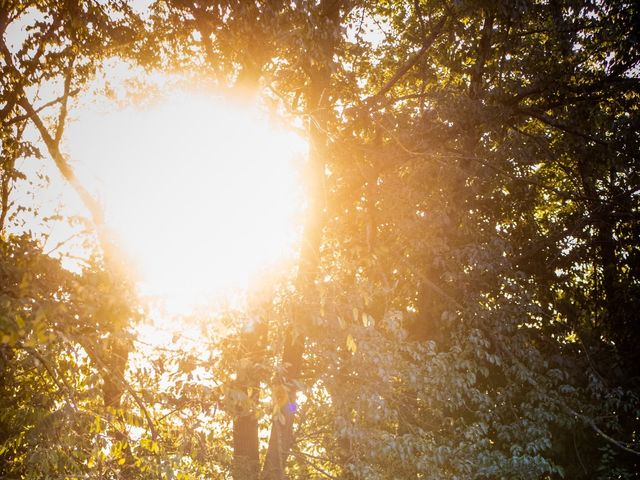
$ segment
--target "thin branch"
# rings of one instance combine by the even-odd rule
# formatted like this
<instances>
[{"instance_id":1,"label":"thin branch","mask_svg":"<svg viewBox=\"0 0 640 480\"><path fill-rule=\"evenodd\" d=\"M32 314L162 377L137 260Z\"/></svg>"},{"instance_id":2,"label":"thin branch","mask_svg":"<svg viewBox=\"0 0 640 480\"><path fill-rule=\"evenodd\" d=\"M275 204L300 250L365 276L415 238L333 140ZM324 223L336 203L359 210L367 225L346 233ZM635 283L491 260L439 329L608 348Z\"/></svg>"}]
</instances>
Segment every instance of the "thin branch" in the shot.
<instances>
[{"instance_id":1,"label":"thin branch","mask_svg":"<svg viewBox=\"0 0 640 480\"><path fill-rule=\"evenodd\" d=\"M541 188L542 189L556 194L563 199L582 200L595 200L594 198L578 194L570 194L557 188L545 184L537 180L530 178L524 178L518 176L492 164L481 157L471 156L455 155L456 158L470 160L487 167L513 180Z\"/></svg>"},{"instance_id":2,"label":"thin branch","mask_svg":"<svg viewBox=\"0 0 640 480\"><path fill-rule=\"evenodd\" d=\"M565 199L582 200L592 200L591 198L581 195L569 194L551 186L545 184L534 179L519 177L505 170L493 165L486 160L476 156L466 156L459 154L453 150L454 155L448 156L434 153L430 156L444 166L451 166L442 160L447 158L464 159L474 161L494 170L502 175L525 184L529 184L554 193ZM375 121L394 141L404 152L413 157L429 157L426 153L413 150L402 142L394 132L385 127L382 123ZM457 169L468 174L473 173L459 165L454 165Z\"/></svg>"},{"instance_id":3,"label":"thin branch","mask_svg":"<svg viewBox=\"0 0 640 480\"><path fill-rule=\"evenodd\" d=\"M104 226L104 218L102 209L98 202L85 188L77 178L73 170L61 152L58 143L50 134L47 128L27 98L24 97L19 100L19 104L25 111L38 130L56 166L62 175L70 184L74 189L90 213L93 222L97 229L102 246L104 250L110 249L111 243L107 236ZM105 251L105 254L112 253L109 251Z\"/></svg>"},{"instance_id":4,"label":"thin branch","mask_svg":"<svg viewBox=\"0 0 640 480\"><path fill-rule=\"evenodd\" d=\"M73 56L70 60L65 72L64 86L60 109L54 139L56 144L59 144L63 135L68 112L68 102L71 91L71 83L73 76L74 70L73 70L75 58Z\"/></svg>"},{"instance_id":5,"label":"thin branch","mask_svg":"<svg viewBox=\"0 0 640 480\"><path fill-rule=\"evenodd\" d=\"M482 29L482 34L478 46L478 52L477 60L473 66L472 71L471 79L469 87L469 95L472 99L476 99L479 95L482 89L483 78L486 61L491 47L491 37L493 30L494 15L491 13L485 12L485 16Z\"/></svg>"},{"instance_id":6,"label":"thin branch","mask_svg":"<svg viewBox=\"0 0 640 480\"><path fill-rule=\"evenodd\" d=\"M60 96L36 108L34 106L34 111L38 113L56 104L63 102L65 98L65 95L60 95ZM9 126L30 119L30 115L26 114L15 116L3 122L3 126ZM78 88L70 90L68 94L68 98L74 97L82 91Z\"/></svg>"},{"instance_id":7,"label":"thin branch","mask_svg":"<svg viewBox=\"0 0 640 480\"><path fill-rule=\"evenodd\" d=\"M559 407L567 413L578 418L584 422L589 426L599 435L608 442L622 450L632 454L640 456L640 451L634 449L629 446L630 444L617 440L606 433L598 426L592 418L577 412L568 405L566 403L563 399L558 398L557 403ZM519 364L523 364L508 347L505 342L499 342L493 339L493 343L501 352L505 353L510 360ZM530 381L531 385L540 391L544 391L538 383L532 375Z\"/></svg>"},{"instance_id":8,"label":"thin branch","mask_svg":"<svg viewBox=\"0 0 640 480\"><path fill-rule=\"evenodd\" d=\"M14 87L9 94L5 104L0 111L0 122L4 122L18 102L21 96L24 96L24 91L25 83L28 79L40 65L40 60L45 51L46 44L59 26L61 22L61 16L59 15L54 17L53 21L49 28L43 36L34 55L28 64L25 73L20 72L13 62L13 56L6 44L3 37L0 36L0 48L6 63L14 72L19 79Z\"/></svg>"},{"instance_id":9,"label":"thin branch","mask_svg":"<svg viewBox=\"0 0 640 480\"><path fill-rule=\"evenodd\" d=\"M525 252L512 259L513 264L517 264L532 257L546 247L553 245L570 235L574 235L576 232L581 231L588 225L593 222L592 216L585 216L577 219L574 223L567 227L550 235L546 235L544 239Z\"/></svg>"},{"instance_id":10,"label":"thin branch","mask_svg":"<svg viewBox=\"0 0 640 480\"><path fill-rule=\"evenodd\" d=\"M615 152L632 159L636 159L639 158L624 151L614 147L608 142L593 136L578 129L571 127L544 114L530 109L519 108L515 110L521 114L535 118L547 125L562 131L579 137L611 149Z\"/></svg>"},{"instance_id":11,"label":"thin branch","mask_svg":"<svg viewBox=\"0 0 640 480\"><path fill-rule=\"evenodd\" d=\"M112 372L97 353L95 346L90 340L85 338L84 341L77 339L78 342L82 345L104 374L114 376L118 382L132 397L144 415L150 429L152 437L154 441L159 437L155 428L155 424L148 411L144 402L122 375L116 372Z\"/></svg>"},{"instance_id":12,"label":"thin branch","mask_svg":"<svg viewBox=\"0 0 640 480\"><path fill-rule=\"evenodd\" d=\"M445 25L448 17L444 15L431 32L431 34L424 41L420 50L411 57L403 64L386 84L374 95L364 100L364 105L371 106L384 97L384 96L409 70L415 66L432 45Z\"/></svg>"},{"instance_id":13,"label":"thin branch","mask_svg":"<svg viewBox=\"0 0 640 480\"><path fill-rule=\"evenodd\" d=\"M333 475L332 475L325 470L318 466L313 462L309 460L304 452L298 451L294 451L293 454L315 470L319 473L328 478L333 479L339 478Z\"/></svg>"},{"instance_id":14,"label":"thin branch","mask_svg":"<svg viewBox=\"0 0 640 480\"><path fill-rule=\"evenodd\" d=\"M422 13L422 9L421 9L419 0L414 0L414 7L415 13L419 23L420 27L421 34L423 39L427 37L426 28L426 27Z\"/></svg>"},{"instance_id":15,"label":"thin branch","mask_svg":"<svg viewBox=\"0 0 640 480\"><path fill-rule=\"evenodd\" d=\"M68 398L72 396L73 389L67 384L66 379L62 375L62 384L55 372L55 367L49 364L48 360L41 355L35 348L23 346L17 343L16 347L20 348L32 355L41 363L55 384L59 391L64 396L66 400L73 409L77 411L77 406L73 398Z\"/></svg>"},{"instance_id":16,"label":"thin branch","mask_svg":"<svg viewBox=\"0 0 640 480\"><path fill-rule=\"evenodd\" d=\"M43 253L48 256L55 251L73 239L85 233L82 231L74 233L65 239L58 242L52 248L45 252Z\"/></svg>"},{"instance_id":17,"label":"thin branch","mask_svg":"<svg viewBox=\"0 0 640 480\"><path fill-rule=\"evenodd\" d=\"M406 257L402 256L401 259L401 263L405 265L409 270L413 274L417 276L422 282L432 290L443 298L448 301L455 306L459 308L463 308L463 305L451 295L447 293L420 271L414 268L414 266Z\"/></svg>"},{"instance_id":18,"label":"thin branch","mask_svg":"<svg viewBox=\"0 0 640 480\"><path fill-rule=\"evenodd\" d=\"M640 451L631 448L626 444L620 441L615 439L607 434L601 429L597 426L594 420L584 415L580 414L576 412L572 409L566 405L566 409L571 413L575 415L582 420L604 439L613 445L629 453L640 456Z\"/></svg>"},{"instance_id":19,"label":"thin branch","mask_svg":"<svg viewBox=\"0 0 640 480\"><path fill-rule=\"evenodd\" d=\"M12 188L11 183L15 165L15 159L13 154L12 156L2 168L2 176L0 179L0 234L4 229L5 221L12 203L8 201Z\"/></svg>"}]
</instances>

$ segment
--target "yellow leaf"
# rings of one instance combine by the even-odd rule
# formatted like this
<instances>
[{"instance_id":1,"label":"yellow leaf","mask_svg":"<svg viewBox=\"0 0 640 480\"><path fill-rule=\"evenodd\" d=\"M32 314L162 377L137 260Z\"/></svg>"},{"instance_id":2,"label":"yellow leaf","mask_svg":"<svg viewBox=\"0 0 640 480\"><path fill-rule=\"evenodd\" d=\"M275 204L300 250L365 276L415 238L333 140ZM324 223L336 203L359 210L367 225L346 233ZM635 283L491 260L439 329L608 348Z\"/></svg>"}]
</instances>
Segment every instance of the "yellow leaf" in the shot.
<instances>
[{"instance_id":1,"label":"yellow leaf","mask_svg":"<svg viewBox=\"0 0 640 480\"><path fill-rule=\"evenodd\" d=\"M348 350L354 354L357 350L357 346L355 341L351 334L348 334L346 341L346 345Z\"/></svg>"}]
</instances>

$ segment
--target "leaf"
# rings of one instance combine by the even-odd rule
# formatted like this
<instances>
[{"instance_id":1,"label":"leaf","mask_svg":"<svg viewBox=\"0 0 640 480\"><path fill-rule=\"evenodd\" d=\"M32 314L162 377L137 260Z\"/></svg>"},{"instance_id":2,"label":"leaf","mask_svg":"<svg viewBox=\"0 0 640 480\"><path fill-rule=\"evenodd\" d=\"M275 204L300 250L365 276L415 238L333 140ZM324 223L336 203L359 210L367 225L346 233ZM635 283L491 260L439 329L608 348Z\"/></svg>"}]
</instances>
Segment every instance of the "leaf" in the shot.
<instances>
[{"instance_id":1,"label":"leaf","mask_svg":"<svg viewBox=\"0 0 640 480\"><path fill-rule=\"evenodd\" d=\"M101 417L98 415L97 414L94 420L92 432L98 433L102 432L102 426Z\"/></svg>"},{"instance_id":2,"label":"leaf","mask_svg":"<svg viewBox=\"0 0 640 480\"><path fill-rule=\"evenodd\" d=\"M357 346L355 341L352 335L348 333L346 340L346 345L348 350L353 353L356 353L357 349Z\"/></svg>"}]
</instances>

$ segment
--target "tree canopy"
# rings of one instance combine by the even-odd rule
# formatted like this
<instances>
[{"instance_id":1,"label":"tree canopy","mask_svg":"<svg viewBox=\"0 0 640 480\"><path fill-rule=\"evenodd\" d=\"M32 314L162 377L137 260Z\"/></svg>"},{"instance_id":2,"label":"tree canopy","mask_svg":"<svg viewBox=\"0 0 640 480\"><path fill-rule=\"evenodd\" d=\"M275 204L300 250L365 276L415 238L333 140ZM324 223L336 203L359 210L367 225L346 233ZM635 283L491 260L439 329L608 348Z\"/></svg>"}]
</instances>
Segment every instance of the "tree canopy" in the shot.
<instances>
[{"instance_id":1,"label":"tree canopy","mask_svg":"<svg viewBox=\"0 0 640 480\"><path fill-rule=\"evenodd\" d=\"M175 0L129 2L7 0L0 4L0 477L9 478L315 479L474 478L481 479L636 478L640 469L640 324L636 319L640 304L640 5L632 0L463 0L367 1L363 0L223 1ZM162 347L146 345L135 333L149 315L106 223L101 201L78 179L64 145L66 124L98 73L108 79L113 60L140 68L139 87L155 75L168 75L205 85L214 93L257 105L305 129L309 149L305 165L306 207L295 266L282 280L242 308L217 311L199 323L202 338L195 342L178 336ZM35 181L30 164L47 161L76 192L88 215L84 250L75 269L43 246L44 239L21 215L33 206L15 190Z\"/></svg>"}]
</instances>

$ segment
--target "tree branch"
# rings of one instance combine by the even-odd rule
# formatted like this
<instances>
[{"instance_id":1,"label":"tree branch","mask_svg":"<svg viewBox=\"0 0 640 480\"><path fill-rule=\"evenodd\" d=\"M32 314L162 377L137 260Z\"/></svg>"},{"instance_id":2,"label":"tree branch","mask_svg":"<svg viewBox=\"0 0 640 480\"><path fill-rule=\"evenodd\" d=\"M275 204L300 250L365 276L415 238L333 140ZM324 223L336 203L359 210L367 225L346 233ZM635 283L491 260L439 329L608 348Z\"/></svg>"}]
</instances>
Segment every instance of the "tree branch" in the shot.
<instances>
[{"instance_id":1,"label":"tree branch","mask_svg":"<svg viewBox=\"0 0 640 480\"><path fill-rule=\"evenodd\" d=\"M104 216L101 207L94 197L87 191L77 178L74 172L61 152L59 148L59 141L52 137L42 120L27 98L24 95L19 101L19 105L23 108L36 127L59 171L75 190L89 211L93 222L98 230L98 234L101 240L103 248L110 246L110 242L106 236L104 229Z\"/></svg>"},{"instance_id":2,"label":"tree branch","mask_svg":"<svg viewBox=\"0 0 640 480\"><path fill-rule=\"evenodd\" d=\"M64 87L63 94L61 97L61 104L54 139L55 143L59 144L62 138L66 122L68 111L68 102L71 90L71 84L73 73L73 68L75 59L73 56L70 60L65 72Z\"/></svg>"},{"instance_id":3,"label":"tree branch","mask_svg":"<svg viewBox=\"0 0 640 480\"><path fill-rule=\"evenodd\" d=\"M364 105L371 106L383 98L386 93L414 66L415 66L432 45L442 30L447 20L448 16L443 16L434 28L431 33L424 41L420 50L406 61L397 71L387 83L374 95L364 100Z\"/></svg>"}]
</instances>

